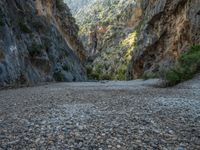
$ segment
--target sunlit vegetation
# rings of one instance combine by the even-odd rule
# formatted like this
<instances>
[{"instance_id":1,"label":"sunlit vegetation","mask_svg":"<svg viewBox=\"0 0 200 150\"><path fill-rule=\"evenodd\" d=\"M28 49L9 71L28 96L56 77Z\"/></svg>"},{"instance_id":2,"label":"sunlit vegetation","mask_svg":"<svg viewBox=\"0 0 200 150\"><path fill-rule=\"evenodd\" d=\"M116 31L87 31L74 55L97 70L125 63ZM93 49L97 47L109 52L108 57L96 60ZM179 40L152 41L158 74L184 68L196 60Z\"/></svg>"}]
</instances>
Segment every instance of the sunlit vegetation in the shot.
<instances>
[{"instance_id":1,"label":"sunlit vegetation","mask_svg":"<svg viewBox=\"0 0 200 150\"><path fill-rule=\"evenodd\" d=\"M131 32L127 37L121 40L118 44L113 45L112 44L110 49L108 49L108 48L100 54L101 56L96 59L93 63L93 66L89 67L88 75L90 79L103 80L126 80L126 74L128 67L128 65L131 59L133 50L134 50L136 41L137 33L135 32Z\"/></svg>"},{"instance_id":2,"label":"sunlit vegetation","mask_svg":"<svg viewBox=\"0 0 200 150\"><path fill-rule=\"evenodd\" d=\"M136 31L134 32L129 34L127 38L122 41L122 46L127 47L128 47L127 52L125 56L127 61L131 61L130 60L132 56L133 49L135 48L135 45L137 37L137 32Z\"/></svg>"},{"instance_id":3,"label":"sunlit vegetation","mask_svg":"<svg viewBox=\"0 0 200 150\"><path fill-rule=\"evenodd\" d=\"M89 43L86 38L90 33L96 32L98 36L98 47L97 49L98 53L95 58L92 62L88 62L88 67L87 71L89 79L102 80L125 80L127 75L126 73L128 68L128 65L131 59L133 51L135 47L136 40L137 34L135 29L128 27L128 23L131 19L134 2L128 2L125 0L121 1L117 0L105 0L101 1L96 1L90 5L75 13L75 17L79 26L80 30L79 35L83 38L83 42L85 46L90 48Z\"/></svg>"}]
</instances>

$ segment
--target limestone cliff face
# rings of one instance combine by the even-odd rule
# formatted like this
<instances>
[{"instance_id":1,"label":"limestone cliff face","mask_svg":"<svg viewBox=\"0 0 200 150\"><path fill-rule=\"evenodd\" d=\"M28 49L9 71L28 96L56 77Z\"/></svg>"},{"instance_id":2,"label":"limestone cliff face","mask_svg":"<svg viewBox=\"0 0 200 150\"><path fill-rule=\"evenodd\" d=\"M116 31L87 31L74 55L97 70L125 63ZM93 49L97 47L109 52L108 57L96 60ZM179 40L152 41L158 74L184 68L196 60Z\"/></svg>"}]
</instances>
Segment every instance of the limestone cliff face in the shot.
<instances>
[{"instance_id":1,"label":"limestone cliff face","mask_svg":"<svg viewBox=\"0 0 200 150\"><path fill-rule=\"evenodd\" d=\"M31 0L27 1L21 0L1 0L0 3L0 86L11 84L34 83L45 81L51 81L55 80L62 81L81 81L86 79L84 67L81 64L81 60L84 60L85 56L82 44L77 38L78 28L67 6L60 0Z\"/></svg>"},{"instance_id":2,"label":"limestone cliff face","mask_svg":"<svg viewBox=\"0 0 200 150\"><path fill-rule=\"evenodd\" d=\"M92 78L99 79L111 79L124 80L126 76L127 67L131 57L131 51L135 44L135 28L138 24L142 14L141 8L137 4L139 0L92 0L88 2L87 0L80 0L74 1L70 0L66 0L67 4L74 10L78 7L78 11L74 11L74 15L78 24L79 24L80 30L79 34L86 50L89 56L87 65L88 71L88 76ZM84 5L82 6L77 5L77 2L84 3Z\"/></svg>"},{"instance_id":3,"label":"limestone cliff face","mask_svg":"<svg viewBox=\"0 0 200 150\"><path fill-rule=\"evenodd\" d=\"M129 78L131 79L140 77L146 73L155 73L163 69L170 68L175 62L178 57L192 45L200 43L200 0L143 0L139 2L142 9L143 16L140 22L139 30L138 34L137 47L134 51L131 63L129 67Z\"/></svg>"},{"instance_id":4,"label":"limestone cliff face","mask_svg":"<svg viewBox=\"0 0 200 150\"><path fill-rule=\"evenodd\" d=\"M88 5L93 3L98 0L64 0L65 4L66 2L67 4L70 8L72 13L75 14L79 11L84 8L87 8Z\"/></svg>"}]
</instances>

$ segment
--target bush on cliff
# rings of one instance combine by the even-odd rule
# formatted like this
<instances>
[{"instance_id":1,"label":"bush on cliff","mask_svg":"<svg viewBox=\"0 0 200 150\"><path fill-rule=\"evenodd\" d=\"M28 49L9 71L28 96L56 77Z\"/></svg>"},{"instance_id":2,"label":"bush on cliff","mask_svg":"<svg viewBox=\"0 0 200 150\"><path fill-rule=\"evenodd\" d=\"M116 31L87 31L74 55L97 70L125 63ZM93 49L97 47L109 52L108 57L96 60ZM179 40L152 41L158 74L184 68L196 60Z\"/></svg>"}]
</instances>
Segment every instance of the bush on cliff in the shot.
<instances>
[{"instance_id":1,"label":"bush on cliff","mask_svg":"<svg viewBox=\"0 0 200 150\"><path fill-rule=\"evenodd\" d=\"M29 49L29 55L32 57L38 56L42 54L42 50L44 49L44 46L40 44L36 43L34 43L30 46L32 47L29 47L28 51Z\"/></svg>"},{"instance_id":2,"label":"bush on cliff","mask_svg":"<svg viewBox=\"0 0 200 150\"><path fill-rule=\"evenodd\" d=\"M167 82L168 85L171 86L175 85L181 82L191 79L200 69L200 45L195 45L197 46L192 46L189 51L183 54L182 55L178 60L177 64L171 69L165 72L164 78Z\"/></svg>"}]
</instances>

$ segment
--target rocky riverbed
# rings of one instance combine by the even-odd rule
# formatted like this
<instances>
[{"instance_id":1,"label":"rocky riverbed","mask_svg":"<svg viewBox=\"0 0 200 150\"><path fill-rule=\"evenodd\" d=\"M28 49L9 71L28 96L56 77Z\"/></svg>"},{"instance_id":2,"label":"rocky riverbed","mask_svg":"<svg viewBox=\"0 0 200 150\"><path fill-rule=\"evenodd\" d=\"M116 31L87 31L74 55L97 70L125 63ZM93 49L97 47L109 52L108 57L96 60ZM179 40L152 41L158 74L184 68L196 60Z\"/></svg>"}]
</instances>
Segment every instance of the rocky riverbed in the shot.
<instances>
[{"instance_id":1,"label":"rocky riverbed","mask_svg":"<svg viewBox=\"0 0 200 150\"><path fill-rule=\"evenodd\" d=\"M0 90L0 150L42 150L46 149L51 150L131 150L139 149L172 150L195 150L200 149L200 78L197 77L192 80L172 88L160 88L153 86L158 80L150 80L144 81L140 80L130 81L90 82L76 83L58 83L33 87L5 90Z\"/></svg>"}]
</instances>

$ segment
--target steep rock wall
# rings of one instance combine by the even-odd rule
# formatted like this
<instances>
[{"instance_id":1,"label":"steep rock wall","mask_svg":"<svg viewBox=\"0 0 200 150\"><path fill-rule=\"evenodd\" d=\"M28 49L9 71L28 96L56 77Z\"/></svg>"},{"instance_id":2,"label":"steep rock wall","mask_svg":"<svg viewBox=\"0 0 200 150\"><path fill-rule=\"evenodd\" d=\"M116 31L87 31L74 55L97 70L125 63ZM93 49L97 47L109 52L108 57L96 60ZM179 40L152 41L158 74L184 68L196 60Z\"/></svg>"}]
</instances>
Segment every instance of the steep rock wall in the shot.
<instances>
[{"instance_id":1,"label":"steep rock wall","mask_svg":"<svg viewBox=\"0 0 200 150\"><path fill-rule=\"evenodd\" d=\"M88 58L87 69L89 78L102 79L111 79L124 80L126 76L127 67L131 57L130 51L133 49L135 41L135 27L138 25L142 12L141 8L137 5L139 0L92 0L88 2L87 0L80 0L74 1L70 0L66 0L67 4L69 5L72 10L78 7L78 11L74 11L74 15L78 24L79 24L80 30L79 34L89 57ZM84 5L80 6L79 1L80 3L84 2Z\"/></svg>"},{"instance_id":2,"label":"steep rock wall","mask_svg":"<svg viewBox=\"0 0 200 150\"><path fill-rule=\"evenodd\" d=\"M75 14L82 9L85 8L87 9L87 6L90 4L94 3L94 2L98 0L64 0L65 4L66 2L67 4L70 8L72 13Z\"/></svg>"},{"instance_id":3,"label":"steep rock wall","mask_svg":"<svg viewBox=\"0 0 200 150\"><path fill-rule=\"evenodd\" d=\"M0 3L0 71L0 86L21 84L28 83L33 84L38 82L58 80L59 81L82 81L86 79L84 67L81 64L81 60L84 60L85 56L82 44L77 38L78 28L67 6L59 0L31 0L27 1L21 0L1 0Z\"/></svg>"},{"instance_id":4,"label":"steep rock wall","mask_svg":"<svg viewBox=\"0 0 200 150\"><path fill-rule=\"evenodd\" d=\"M138 78L145 74L152 73L156 73L165 69L169 68L173 66L179 56L191 46L200 43L200 0L143 0L139 2L143 12L143 16L140 22L137 44L137 48L134 50L132 59L129 67L129 71L128 75L129 79Z\"/></svg>"}]
</instances>

